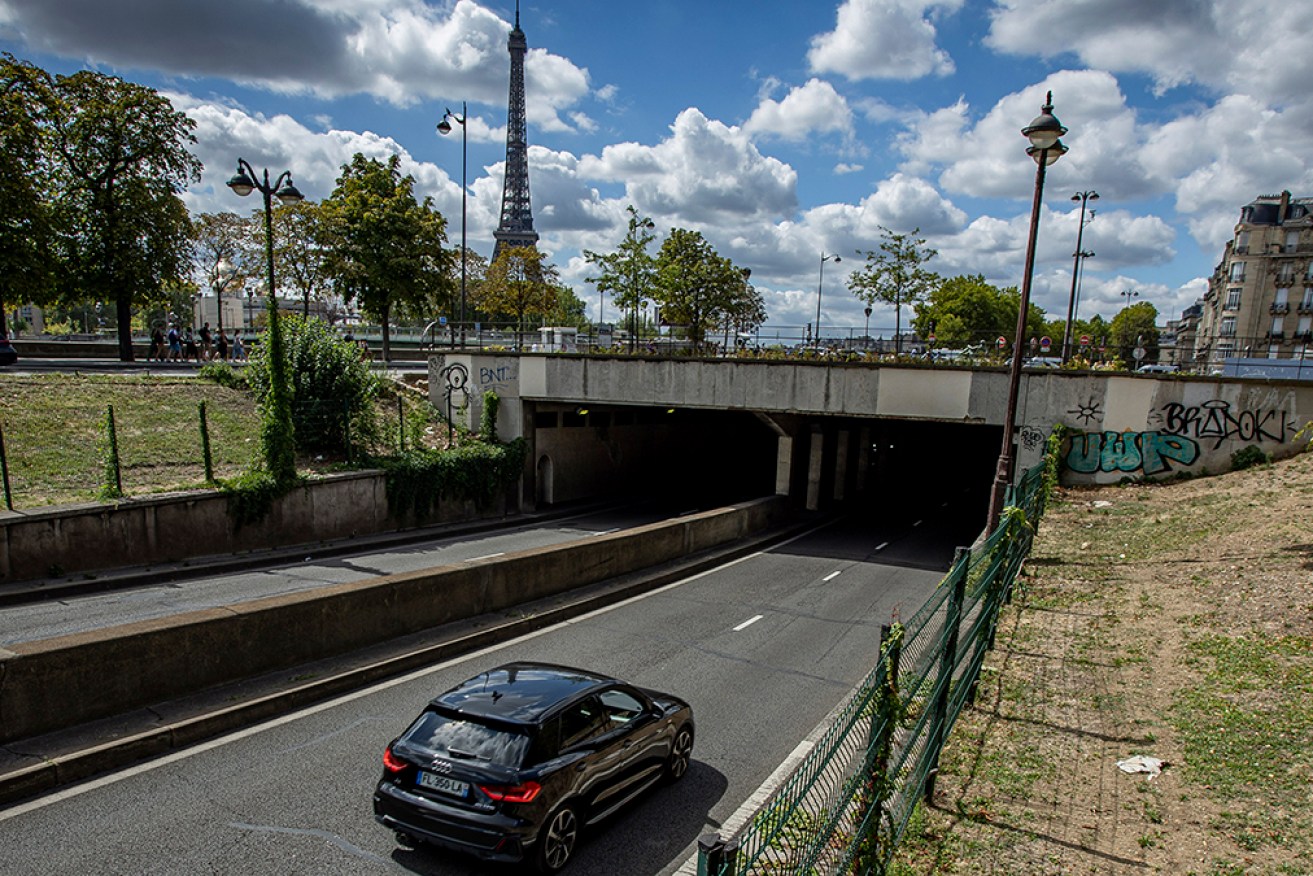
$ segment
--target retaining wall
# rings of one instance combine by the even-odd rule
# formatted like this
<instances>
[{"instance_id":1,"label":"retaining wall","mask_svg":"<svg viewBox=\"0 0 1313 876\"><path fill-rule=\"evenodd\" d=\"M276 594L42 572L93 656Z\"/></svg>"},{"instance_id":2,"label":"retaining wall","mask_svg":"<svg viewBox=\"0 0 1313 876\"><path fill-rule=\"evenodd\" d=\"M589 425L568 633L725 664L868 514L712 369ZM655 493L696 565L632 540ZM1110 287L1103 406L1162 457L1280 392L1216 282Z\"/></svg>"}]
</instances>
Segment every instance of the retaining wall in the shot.
<instances>
[{"instance_id":1,"label":"retaining wall","mask_svg":"<svg viewBox=\"0 0 1313 876\"><path fill-rule=\"evenodd\" d=\"M83 633L12 645L0 651L0 743L33 736L195 692L203 688L339 654L440 625L509 607L668 561L763 530L785 517L785 500L771 497L572 543L517 552L501 557L382 577Z\"/></svg>"},{"instance_id":2,"label":"retaining wall","mask_svg":"<svg viewBox=\"0 0 1313 876\"><path fill-rule=\"evenodd\" d=\"M257 550L324 542L445 523L503 517L509 504L503 496L481 510L471 502L439 501L429 516L396 518L389 514L383 472L368 471L330 475L307 482L275 502L269 514L259 522L238 526L229 512L230 497L217 491L197 491L126 499L112 504L92 503L21 512L0 512L0 582L11 583L120 568L181 561L206 556L239 554Z\"/></svg>"}]
</instances>

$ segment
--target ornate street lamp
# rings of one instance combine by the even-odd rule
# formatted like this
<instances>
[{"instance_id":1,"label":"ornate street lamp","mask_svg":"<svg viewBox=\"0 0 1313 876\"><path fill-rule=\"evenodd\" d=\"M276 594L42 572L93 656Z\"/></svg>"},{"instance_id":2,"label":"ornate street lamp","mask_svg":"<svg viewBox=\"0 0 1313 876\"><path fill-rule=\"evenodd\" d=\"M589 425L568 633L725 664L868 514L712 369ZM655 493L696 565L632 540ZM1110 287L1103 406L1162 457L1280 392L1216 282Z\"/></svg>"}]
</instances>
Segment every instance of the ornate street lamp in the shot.
<instances>
[{"instance_id":1,"label":"ornate street lamp","mask_svg":"<svg viewBox=\"0 0 1313 876\"><path fill-rule=\"evenodd\" d=\"M1036 161L1037 167L1017 325L1014 338L1009 376L1009 388L1001 449L991 493L987 526L990 533L996 528L1002 515L1007 488L1012 483L1015 460L1013 444L1025 334L1034 266L1036 244L1046 169L1068 150L1059 139L1068 131L1053 114L1052 95L1050 91L1039 115L1021 133L1029 139L1031 144L1025 151Z\"/></svg>"},{"instance_id":2,"label":"ornate street lamp","mask_svg":"<svg viewBox=\"0 0 1313 876\"><path fill-rule=\"evenodd\" d=\"M635 351L638 326L638 315L639 303L642 298L639 279L639 268L637 256L639 247L638 233L640 228L647 232L656 228L653 219L647 217L639 218L636 211L631 209L631 215L628 221L628 238L630 242L630 255L634 270L632 279L629 341L631 354ZM646 254L646 244L650 237L645 237L642 243L642 249Z\"/></svg>"},{"instance_id":3,"label":"ornate street lamp","mask_svg":"<svg viewBox=\"0 0 1313 876\"><path fill-rule=\"evenodd\" d=\"M1074 330L1075 306L1082 259L1092 257L1095 253L1083 251L1082 246L1083 229L1087 223L1086 216L1086 206L1088 201L1099 200L1097 191L1080 191L1071 197L1073 201L1080 201L1081 207L1076 248L1073 255L1074 261L1070 297L1062 349L1062 361L1064 365L1070 358ZM1089 221L1093 220L1095 212L1092 208L1089 212Z\"/></svg>"},{"instance_id":4,"label":"ornate street lamp","mask_svg":"<svg viewBox=\"0 0 1313 876\"><path fill-rule=\"evenodd\" d=\"M814 343L818 348L820 345L820 327L824 264L829 260L833 260L837 263L841 262L840 256L836 254L826 255L822 251L820 255L815 329L814 336Z\"/></svg>"},{"instance_id":5,"label":"ornate street lamp","mask_svg":"<svg viewBox=\"0 0 1313 876\"><path fill-rule=\"evenodd\" d=\"M263 196L268 290L268 359L270 371L270 409L273 415L266 418L262 426L262 445L268 449L270 458L265 461L275 479L285 484L295 478L295 464L292 441L293 430L287 386L285 362L276 294L272 224L272 198L277 197L282 204L294 204L305 199L293 183L290 171L284 171L271 185L268 170L264 169L262 181L244 159L238 158L237 174L226 183L238 195L244 197L257 190Z\"/></svg>"},{"instance_id":6,"label":"ornate street lamp","mask_svg":"<svg viewBox=\"0 0 1313 876\"><path fill-rule=\"evenodd\" d=\"M467 160L467 103L462 101L462 115L456 116L449 108L437 126L438 132L445 136L451 132L453 121L461 126L462 132L462 201L461 224L461 275L460 298L460 346L465 347L466 321L466 222L467 184L466 180Z\"/></svg>"}]
</instances>

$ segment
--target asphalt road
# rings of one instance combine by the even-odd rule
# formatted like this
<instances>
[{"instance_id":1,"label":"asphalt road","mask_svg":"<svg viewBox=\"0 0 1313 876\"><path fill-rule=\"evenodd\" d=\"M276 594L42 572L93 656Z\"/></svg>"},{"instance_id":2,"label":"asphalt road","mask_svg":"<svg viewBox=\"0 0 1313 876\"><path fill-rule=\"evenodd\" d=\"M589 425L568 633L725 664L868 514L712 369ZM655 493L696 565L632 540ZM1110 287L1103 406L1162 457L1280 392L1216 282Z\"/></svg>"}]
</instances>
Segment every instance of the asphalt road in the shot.
<instances>
[{"instance_id":1,"label":"asphalt road","mask_svg":"<svg viewBox=\"0 0 1313 876\"><path fill-rule=\"evenodd\" d=\"M257 727L0 812L0 869L9 874L171 873L256 874L480 873L505 871L433 849L404 849L372 819L370 800L383 748L433 694L496 663L514 659L543 660L594 668L688 697L695 708L699 731L692 769L680 784L658 790L589 833L569 873L644 876L673 873L695 853L697 836L724 824L875 664L881 624L912 614L942 577L962 523L941 519L947 508L921 518L849 519L719 568L558 626L373 687Z\"/></svg>"},{"instance_id":2,"label":"asphalt road","mask_svg":"<svg viewBox=\"0 0 1313 876\"><path fill-rule=\"evenodd\" d=\"M594 510L564 518L388 548L319 558L311 551L296 560L244 571L198 575L189 569L179 573L160 571L154 584L0 608L0 646L90 630L255 599L494 556L498 554L563 543L654 522L669 517L670 509L652 505Z\"/></svg>"}]
</instances>

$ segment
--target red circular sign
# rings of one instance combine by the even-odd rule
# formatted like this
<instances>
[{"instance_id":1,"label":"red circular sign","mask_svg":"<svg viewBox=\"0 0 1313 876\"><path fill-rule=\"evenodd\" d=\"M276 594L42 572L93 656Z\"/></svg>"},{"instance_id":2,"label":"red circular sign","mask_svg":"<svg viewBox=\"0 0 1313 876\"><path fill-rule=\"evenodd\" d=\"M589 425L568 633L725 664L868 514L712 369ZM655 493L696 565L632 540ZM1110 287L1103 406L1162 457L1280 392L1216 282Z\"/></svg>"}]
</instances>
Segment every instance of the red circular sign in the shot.
<instances>
[{"instance_id":1,"label":"red circular sign","mask_svg":"<svg viewBox=\"0 0 1313 876\"><path fill-rule=\"evenodd\" d=\"M1040 343L1042 348L1046 349L1050 348L1052 343L1050 338L1046 336L1041 338Z\"/></svg>"},{"instance_id":2,"label":"red circular sign","mask_svg":"<svg viewBox=\"0 0 1313 876\"><path fill-rule=\"evenodd\" d=\"M1006 338L1002 336L999 336L996 343L998 347L1002 348L1006 346L1007 344Z\"/></svg>"},{"instance_id":3,"label":"red circular sign","mask_svg":"<svg viewBox=\"0 0 1313 876\"><path fill-rule=\"evenodd\" d=\"M1091 343L1091 337L1087 335L1082 335L1079 340L1080 345L1085 346L1089 346Z\"/></svg>"}]
</instances>

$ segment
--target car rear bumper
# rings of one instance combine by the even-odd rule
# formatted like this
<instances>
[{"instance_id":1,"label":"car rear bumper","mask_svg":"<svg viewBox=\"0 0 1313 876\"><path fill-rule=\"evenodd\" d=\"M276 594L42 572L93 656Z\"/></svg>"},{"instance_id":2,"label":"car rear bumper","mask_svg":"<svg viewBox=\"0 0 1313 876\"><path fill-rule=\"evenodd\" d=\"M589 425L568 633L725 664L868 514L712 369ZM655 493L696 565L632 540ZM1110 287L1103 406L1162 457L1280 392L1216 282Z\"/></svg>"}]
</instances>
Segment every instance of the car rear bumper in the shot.
<instances>
[{"instance_id":1,"label":"car rear bumper","mask_svg":"<svg viewBox=\"0 0 1313 876\"><path fill-rule=\"evenodd\" d=\"M373 799L375 820L387 828L442 847L470 854L484 860L511 863L523 860L536 837L530 825L522 820L494 814L464 813L384 782L376 789Z\"/></svg>"}]
</instances>

